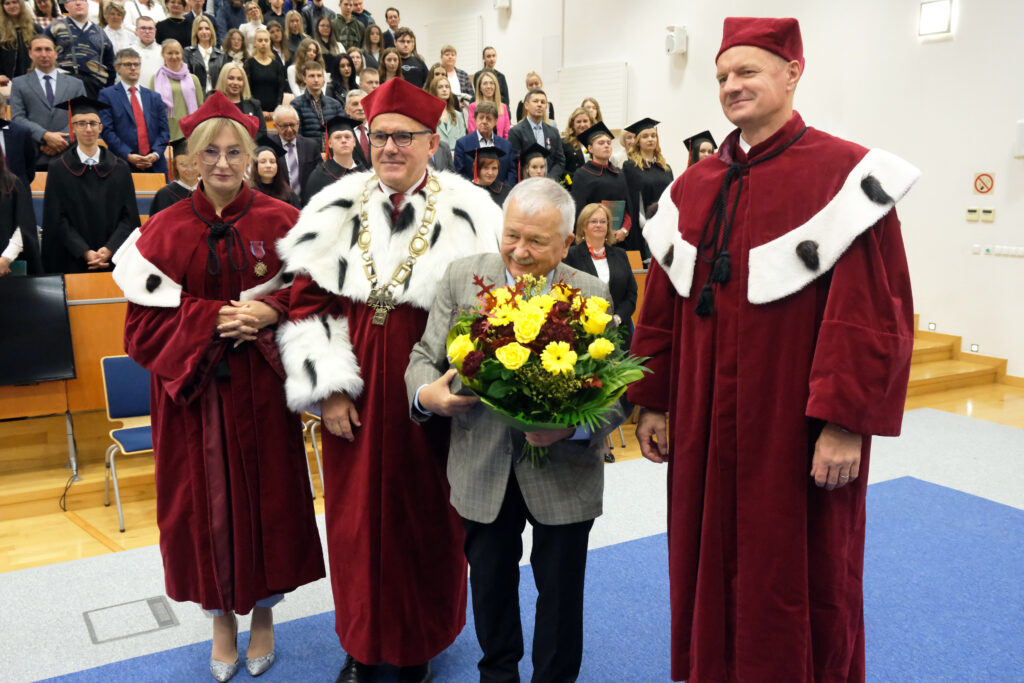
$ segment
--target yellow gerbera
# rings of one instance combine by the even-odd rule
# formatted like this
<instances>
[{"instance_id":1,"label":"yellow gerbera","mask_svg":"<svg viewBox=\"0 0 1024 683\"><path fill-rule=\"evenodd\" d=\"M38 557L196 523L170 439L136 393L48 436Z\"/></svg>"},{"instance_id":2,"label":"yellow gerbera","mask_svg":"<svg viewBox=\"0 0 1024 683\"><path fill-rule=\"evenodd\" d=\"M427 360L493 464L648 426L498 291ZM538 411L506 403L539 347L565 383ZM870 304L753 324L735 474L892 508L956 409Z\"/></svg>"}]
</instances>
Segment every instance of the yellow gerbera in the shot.
<instances>
[{"instance_id":1,"label":"yellow gerbera","mask_svg":"<svg viewBox=\"0 0 1024 683\"><path fill-rule=\"evenodd\" d=\"M551 374L569 374L573 373L577 358L577 354L567 342L551 342L544 349L540 357L543 368Z\"/></svg>"},{"instance_id":2,"label":"yellow gerbera","mask_svg":"<svg viewBox=\"0 0 1024 683\"><path fill-rule=\"evenodd\" d=\"M552 294L556 300L562 302L570 302L571 288L567 285L563 283L558 283L550 289L551 296Z\"/></svg>"},{"instance_id":3,"label":"yellow gerbera","mask_svg":"<svg viewBox=\"0 0 1024 683\"><path fill-rule=\"evenodd\" d=\"M447 351L449 359L457 365L461 364L466 355L475 349L475 345L471 339L469 334L461 334L454 338L448 347Z\"/></svg>"},{"instance_id":4,"label":"yellow gerbera","mask_svg":"<svg viewBox=\"0 0 1024 683\"><path fill-rule=\"evenodd\" d=\"M599 337L588 346L588 352L592 358L599 360L604 358L613 351L615 350L615 345L609 340L603 337Z\"/></svg>"},{"instance_id":5,"label":"yellow gerbera","mask_svg":"<svg viewBox=\"0 0 1024 683\"><path fill-rule=\"evenodd\" d=\"M518 317L518 312L514 307L509 304L503 304L494 307L490 314L490 322L492 326L497 327L513 323L516 317Z\"/></svg>"},{"instance_id":6,"label":"yellow gerbera","mask_svg":"<svg viewBox=\"0 0 1024 683\"><path fill-rule=\"evenodd\" d=\"M545 317L549 312L550 310L557 301L555 297L549 294L541 294L533 297L529 300L528 305L540 311Z\"/></svg>"},{"instance_id":7,"label":"yellow gerbera","mask_svg":"<svg viewBox=\"0 0 1024 683\"><path fill-rule=\"evenodd\" d=\"M501 305L509 302L512 298L512 292L507 286L490 291L490 295L494 300L496 305Z\"/></svg>"},{"instance_id":8,"label":"yellow gerbera","mask_svg":"<svg viewBox=\"0 0 1024 683\"><path fill-rule=\"evenodd\" d=\"M523 366L529 358L530 354L530 350L516 342L512 342L495 350L495 356L508 370L515 370Z\"/></svg>"}]
</instances>

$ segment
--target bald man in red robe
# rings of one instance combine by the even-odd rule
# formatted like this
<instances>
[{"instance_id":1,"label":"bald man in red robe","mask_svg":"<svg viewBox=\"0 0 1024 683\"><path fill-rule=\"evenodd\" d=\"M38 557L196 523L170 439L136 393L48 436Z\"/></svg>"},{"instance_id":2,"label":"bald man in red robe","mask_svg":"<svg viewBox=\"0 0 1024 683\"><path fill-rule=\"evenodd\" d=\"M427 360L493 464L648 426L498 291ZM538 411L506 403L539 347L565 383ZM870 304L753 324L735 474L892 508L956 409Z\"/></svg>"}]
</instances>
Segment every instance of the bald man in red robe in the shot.
<instances>
[{"instance_id":1,"label":"bald man in red robe","mask_svg":"<svg viewBox=\"0 0 1024 683\"><path fill-rule=\"evenodd\" d=\"M716 155L694 165L666 190L643 234L654 256L632 352L649 357L654 373L632 387L628 398L644 408L636 431L644 456L668 464L672 679L689 681L863 681L865 676L862 576L870 435L899 435L913 344L913 308L906 258L894 205L918 177L917 169L885 151L866 149L809 127L793 109L793 96L805 65L798 22L793 19L729 18L716 62L723 112L736 126Z\"/></svg>"}]
</instances>

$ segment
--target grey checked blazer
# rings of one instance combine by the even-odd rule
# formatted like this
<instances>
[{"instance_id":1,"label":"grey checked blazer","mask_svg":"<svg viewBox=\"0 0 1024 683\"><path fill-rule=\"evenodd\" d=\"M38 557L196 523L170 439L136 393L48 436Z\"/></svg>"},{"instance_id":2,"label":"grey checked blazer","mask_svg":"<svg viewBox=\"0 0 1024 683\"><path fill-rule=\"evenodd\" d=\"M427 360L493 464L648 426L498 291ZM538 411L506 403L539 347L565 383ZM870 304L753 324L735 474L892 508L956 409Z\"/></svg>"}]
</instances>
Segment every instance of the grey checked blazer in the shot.
<instances>
[{"instance_id":1,"label":"grey checked blazer","mask_svg":"<svg viewBox=\"0 0 1024 683\"><path fill-rule=\"evenodd\" d=\"M68 132L68 118L67 111L49 105L37 73L33 70L12 80L10 100L11 120L23 125L31 130L33 140L38 144L46 132ZM72 98L86 94L83 82L74 76L61 72L57 77L54 90L54 105L59 104Z\"/></svg>"},{"instance_id":2,"label":"grey checked blazer","mask_svg":"<svg viewBox=\"0 0 1024 683\"><path fill-rule=\"evenodd\" d=\"M479 403L465 414L452 418L450 451L447 468L452 504L462 517L481 523L490 523L497 519L512 466L527 506L536 521L548 525L560 525L590 520L601 514L604 482L603 443L606 437L624 418L618 404L606 415L611 421L588 440L562 440L552 445L548 463L537 469L526 460L516 463L525 438L522 433L498 421L487 406ZM506 269L499 254L482 254L455 261L449 266L439 285L422 339L414 346L405 376L411 407L418 388L439 378L448 368L445 343L447 335L460 310L478 305L473 275L481 275L488 284L506 285ZM607 286L593 276L561 264L555 269L554 282L561 280L581 289L584 295L609 297ZM412 406L411 417L418 422L428 419ZM462 386L457 377L451 388Z\"/></svg>"}]
</instances>

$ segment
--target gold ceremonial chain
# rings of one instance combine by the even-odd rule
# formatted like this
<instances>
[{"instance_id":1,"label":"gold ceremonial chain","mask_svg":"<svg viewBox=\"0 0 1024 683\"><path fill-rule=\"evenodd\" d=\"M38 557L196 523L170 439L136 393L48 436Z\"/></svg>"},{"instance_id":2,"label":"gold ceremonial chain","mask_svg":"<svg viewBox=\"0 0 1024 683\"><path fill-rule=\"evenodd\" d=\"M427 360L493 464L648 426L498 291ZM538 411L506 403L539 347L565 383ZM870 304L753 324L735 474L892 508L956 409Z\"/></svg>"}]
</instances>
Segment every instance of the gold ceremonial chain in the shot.
<instances>
[{"instance_id":1,"label":"gold ceremonial chain","mask_svg":"<svg viewBox=\"0 0 1024 683\"><path fill-rule=\"evenodd\" d=\"M367 207L371 188L380 181L375 173L367 182L362 193L360 212L360 229L357 241L362 253L364 272L371 288L367 303L375 311L372 323L379 326L384 326L388 313L396 306L393 290L407 280L415 263L429 248L429 243L426 237L434 223L436 211L435 206L437 195L441 188L436 175L430 173L426 185L427 195L423 218L418 229L409 244L409 257L396 268L389 283L383 287L378 286L377 272L373 258L369 251L371 240Z\"/></svg>"}]
</instances>

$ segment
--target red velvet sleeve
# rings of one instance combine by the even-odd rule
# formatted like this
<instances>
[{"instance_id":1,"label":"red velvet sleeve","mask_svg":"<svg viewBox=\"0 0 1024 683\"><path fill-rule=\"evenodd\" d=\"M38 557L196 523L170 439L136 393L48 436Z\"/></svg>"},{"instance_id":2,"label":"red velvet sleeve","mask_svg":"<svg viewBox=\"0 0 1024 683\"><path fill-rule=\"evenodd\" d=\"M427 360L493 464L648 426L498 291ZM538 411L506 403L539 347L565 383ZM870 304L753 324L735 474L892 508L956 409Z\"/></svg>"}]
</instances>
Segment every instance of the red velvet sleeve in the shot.
<instances>
[{"instance_id":1,"label":"red velvet sleeve","mask_svg":"<svg viewBox=\"0 0 1024 683\"><path fill-rule=\"evenodd\" d=\"M838 424L856 433L895 436L900 433L913 347L913 304L907 263L897 215L892 211L873 227L861 235L835 265L812 364L806 415Z\"/></svg>"},{"instance_id":2,"label":"red velvet sleeve","mask_svg":"<svg viewBox=\"0 0 1024 683\"><path fill-rule=\"evenodd\" d=\"M209 381L230 340L221 340L216 333L216 323L218 312L225 302L200 299L182 291L179 306L172 308L128 304L124 340L127 354L158 378L172 400L180 404L187 404L199 394Z\"/></svg>"},{"instance_id":3,"label":"red velvet sleeve","mask_svg":"<svg viewBox=\"0 0 1024 683\"><path fill-rule=\"evenodd\" d=\"M630 401L649 409L668 413L669 406L674 316L678 297L667 276L656 261L652 259L645 286L645 291L640 313L631 344L631 354L650 358L645 365L653 371L629 387L627 395Z\"/></svg>"}]
</instances>

